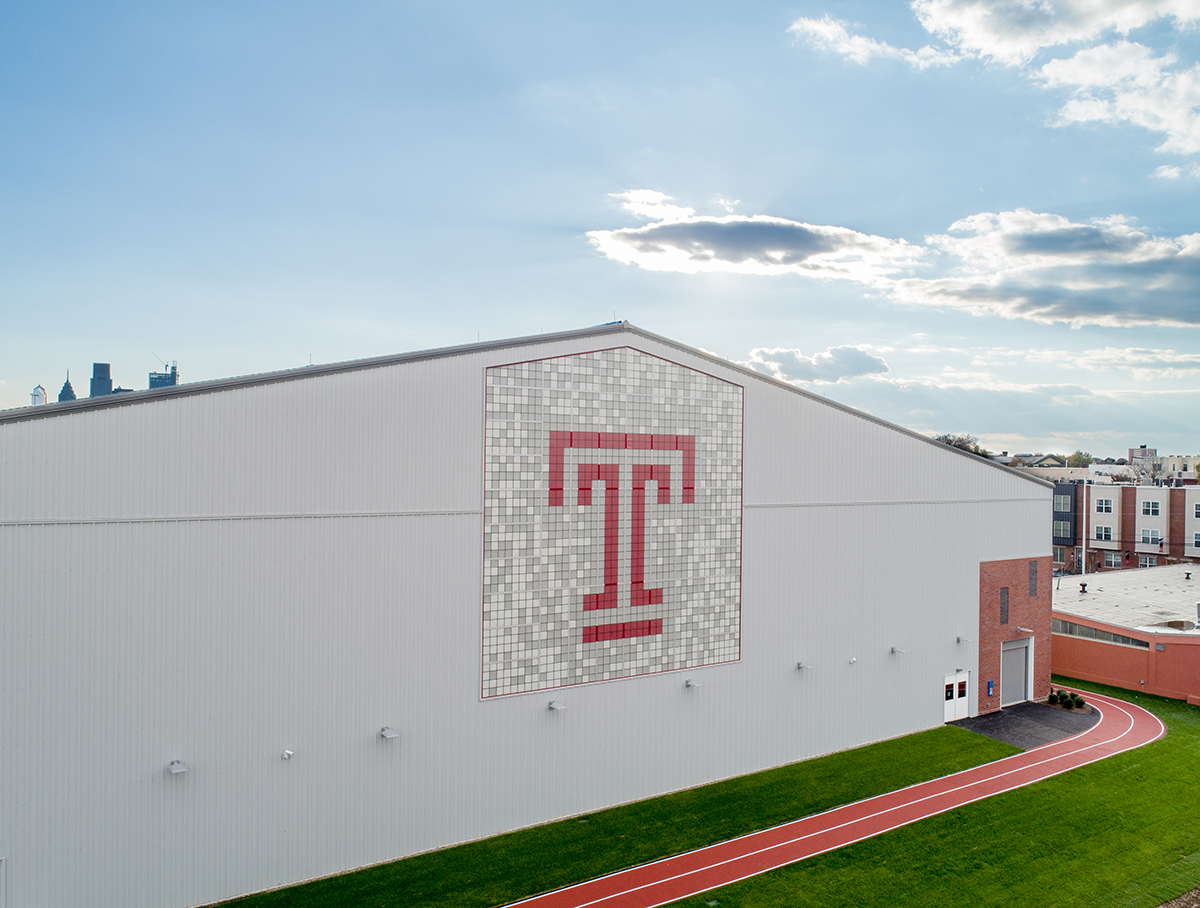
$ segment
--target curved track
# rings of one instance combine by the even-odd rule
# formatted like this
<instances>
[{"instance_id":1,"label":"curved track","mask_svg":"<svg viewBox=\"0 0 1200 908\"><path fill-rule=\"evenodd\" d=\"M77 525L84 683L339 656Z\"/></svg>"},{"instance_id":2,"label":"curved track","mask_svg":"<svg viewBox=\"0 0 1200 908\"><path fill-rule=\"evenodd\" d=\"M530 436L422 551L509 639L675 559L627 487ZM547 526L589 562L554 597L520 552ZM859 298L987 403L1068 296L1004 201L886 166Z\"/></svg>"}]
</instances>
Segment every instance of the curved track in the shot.
<instances>
[{"instance_id":1,"label":"curved track","mask_svg":"<svg viewBox=\"0 0 1200 908\"><path fill-rule=\"evenodd\" d=\"M1101 712L1100 722L1084 732L1011 757L847 805L707 847L629 869L517 902L523 908L653 908L821 854L987 797L1030 784L1157 740L1167 731L1158 718L1142 708L1114 698L1088 693L1087 700Z\"/></svg>"}]
</instances>

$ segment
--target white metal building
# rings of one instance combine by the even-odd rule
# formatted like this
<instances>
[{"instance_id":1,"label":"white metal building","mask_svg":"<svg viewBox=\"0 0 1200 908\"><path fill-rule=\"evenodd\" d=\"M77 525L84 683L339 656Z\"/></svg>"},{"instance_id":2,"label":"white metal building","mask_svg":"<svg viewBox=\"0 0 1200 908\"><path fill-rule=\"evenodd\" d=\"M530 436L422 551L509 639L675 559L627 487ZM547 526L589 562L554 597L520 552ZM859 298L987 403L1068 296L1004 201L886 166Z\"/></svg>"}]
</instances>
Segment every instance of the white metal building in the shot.
<instances>
[{"instance_id":1,"label":"white metal building","mask_svg":"<svg viewBox=\"0 0 1200 908\"><path fill-rule=\"evenodd\" d=\"M1049 485L622 323L578 331L12 410L0 415L0 897L3 908L191 906L352 868L935 726L952 713L993 709L1002 647L1024 639L1029 678L1005 697L1038 695L1049 638ZM1012 628L991 614L995 579L1020 575Z\"/></svg>"}]
</instances>

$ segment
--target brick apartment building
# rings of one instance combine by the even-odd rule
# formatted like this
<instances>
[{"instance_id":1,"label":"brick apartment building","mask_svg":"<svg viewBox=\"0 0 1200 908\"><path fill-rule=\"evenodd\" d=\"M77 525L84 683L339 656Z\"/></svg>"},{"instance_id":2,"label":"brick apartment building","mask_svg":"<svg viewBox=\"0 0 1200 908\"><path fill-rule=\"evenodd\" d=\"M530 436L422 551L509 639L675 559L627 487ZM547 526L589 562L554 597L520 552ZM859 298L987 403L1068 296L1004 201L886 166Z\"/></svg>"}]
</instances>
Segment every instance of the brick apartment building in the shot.
<instances>
[{"instance_id":1,"label":"brick apartment building","mask_svg":"<svg viewBox=\"0 0 1200 908\"><path fill-rule=\"evenodd\" d=\"M1052 556L1055 569L1071 573L1087 573L1200 561L1200 486L1168 487L1074 483L1056 483L1053 501Z\"/></svg>"}]
</instances>

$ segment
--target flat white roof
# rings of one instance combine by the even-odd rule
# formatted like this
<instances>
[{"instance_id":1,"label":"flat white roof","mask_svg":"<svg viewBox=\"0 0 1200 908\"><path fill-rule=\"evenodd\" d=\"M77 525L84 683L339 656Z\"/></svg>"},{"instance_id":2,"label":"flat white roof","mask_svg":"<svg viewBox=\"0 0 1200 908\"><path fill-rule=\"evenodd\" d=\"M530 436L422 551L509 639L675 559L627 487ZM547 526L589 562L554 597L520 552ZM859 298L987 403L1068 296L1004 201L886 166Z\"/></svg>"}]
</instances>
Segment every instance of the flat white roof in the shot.
<instances>
[{"instance_id":1,"label":"flat white roof","mask_svg":"<svg viewBox=\"0 0 1200 908\"><path fill-rule=\"evenodd\" d=\"M1200 634L1200 629L1195 629L1200 601L1200 564L1179 564L1081 575L1066 575L1054 578L1052 610L1061 616L1082 618L1150 633L1171 634ZM1183 629L1167 627L1169 621L1186 621L1190 627ZM1087 593L1080 592L1080 583L1087 583Z\"/></svg>"}]
</instances>

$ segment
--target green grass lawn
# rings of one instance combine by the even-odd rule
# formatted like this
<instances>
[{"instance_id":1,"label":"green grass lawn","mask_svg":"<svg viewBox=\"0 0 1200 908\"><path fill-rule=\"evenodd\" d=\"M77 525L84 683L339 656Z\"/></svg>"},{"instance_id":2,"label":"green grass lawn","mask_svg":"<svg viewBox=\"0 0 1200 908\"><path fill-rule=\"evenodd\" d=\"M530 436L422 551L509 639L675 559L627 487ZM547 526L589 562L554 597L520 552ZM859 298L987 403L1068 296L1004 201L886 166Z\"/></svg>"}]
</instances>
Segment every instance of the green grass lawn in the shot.
<instances>
[{"instance_id":1,"label":"green grass lawn","mask_svg":"<svg viewBox=\"0 0 1200 908\"><path fill-rule=\"evenodd\" d=\"M677 903L692 908L718 903L723 908L886 905L891 906L1156 906L1200 883L1200 707L1061 678L1057 680L1136 702L1158 715L1169 727L1164 740L1031 786L981 801L801 863ZM732 837L1006 756L1016 749L956 728L944 727L903 738L416 857L229 903L244 908L361 908L441 906L487 907Z\"/></svg>"},{"instance_id":2,"label":"green grass lawn","mask_svg":"<svg viewBox=\"0 0 1200 908\"><path fill-rule=\"evenodd\" d=\"M1183 703L1068 679L1055 680L1122 698L1147 708L1165 722L1169 734L1162 740L1021 789L999 795L771 873L676 903L681 908L697 908L717 903L721 908L888 905L927 908L934 906L1111 906L1115 908L1152 908L1200 884L1200 708Z\"/></svg>"},{"instance_id":3,"label":"green grass lawn","mask_svg":"<svg viewBox=\"0 0 1200 908\"><path fill-rule=\"evenodd\" d=\"M949 725L921 733L595 813L491 838L277 891L247 897L224 904L248 908L402 908L486 908L778 824L843 804L992 761L1019 750Z\"/></svg>"}]
</instances>

